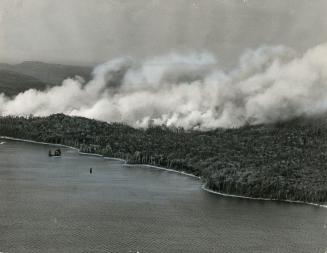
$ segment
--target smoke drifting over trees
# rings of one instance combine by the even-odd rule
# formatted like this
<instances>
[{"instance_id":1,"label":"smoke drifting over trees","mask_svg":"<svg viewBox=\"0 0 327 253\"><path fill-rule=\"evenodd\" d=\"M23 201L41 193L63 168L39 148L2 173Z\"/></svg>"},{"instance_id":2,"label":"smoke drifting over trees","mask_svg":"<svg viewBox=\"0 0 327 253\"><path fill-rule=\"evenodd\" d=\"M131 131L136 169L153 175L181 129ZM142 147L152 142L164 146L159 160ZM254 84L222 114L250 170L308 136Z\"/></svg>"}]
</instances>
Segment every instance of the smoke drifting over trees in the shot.
<instances>
[{"instance_id":1,"label":"smoke drifting over trees","mask_svg":"<svg viewBox=\"0 0 327 253\"><path fill-rule=\"evenodd\" d=\"M55 113L64 113L70 115L78 115L110 122L115 121L124 122L137 127L146 127L150 124L183 127L187 129L198 129L205 130L220 127L239 127L245 124L253 124L268 123L290 119L295 117L316 115L326 112L327 108L327 44L322 44L310 49L301 56L297 56L294 51L285 47L272 47L264 46L254 50L249 50L242 55L236 68L227 71L220 69L216 57L208 53L197 53L186 55L171 54L152 58L140 62L132 58L121 58L110 61L95 68L93 74L93 79L86 84L80 77L66 79L61 85L49 89L43 92L31 89L11 99L2 94L0 96L0 115L32 115L43 116Z\"/></svg>"}]
</instances>

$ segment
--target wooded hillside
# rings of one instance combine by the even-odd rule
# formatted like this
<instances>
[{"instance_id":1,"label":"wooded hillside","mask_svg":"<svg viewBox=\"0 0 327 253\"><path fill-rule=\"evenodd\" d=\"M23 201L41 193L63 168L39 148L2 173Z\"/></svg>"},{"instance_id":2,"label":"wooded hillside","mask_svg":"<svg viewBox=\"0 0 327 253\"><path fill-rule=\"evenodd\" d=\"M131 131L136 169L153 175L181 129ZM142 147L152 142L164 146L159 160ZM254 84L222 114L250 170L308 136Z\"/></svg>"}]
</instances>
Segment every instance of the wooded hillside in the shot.
<instances>
[{"instance_id":1,"label":"wooded hillside","mask_svg":"<svg viewBox=\"0 0 327 253\"><path fill-rule=\"evenodd\" d=\"M98 153L109 156L126 159L130 163L140 163L158 165L195 174L201 177L210 189L226 193L255 197L296 200L319 203L327 201L327 147L326 142L327 128L324 120L298 120L272 125L248 126L237 129L219 129L207 132L193 131L185 131L181 129L163 127L151 127L145 130L137 129L118 123L107 123L80 117L71 117L59 114L46 117L4 117L0 118L0 135L68 145L80 148L84 152Z\"/></svg>"}]
</instances>

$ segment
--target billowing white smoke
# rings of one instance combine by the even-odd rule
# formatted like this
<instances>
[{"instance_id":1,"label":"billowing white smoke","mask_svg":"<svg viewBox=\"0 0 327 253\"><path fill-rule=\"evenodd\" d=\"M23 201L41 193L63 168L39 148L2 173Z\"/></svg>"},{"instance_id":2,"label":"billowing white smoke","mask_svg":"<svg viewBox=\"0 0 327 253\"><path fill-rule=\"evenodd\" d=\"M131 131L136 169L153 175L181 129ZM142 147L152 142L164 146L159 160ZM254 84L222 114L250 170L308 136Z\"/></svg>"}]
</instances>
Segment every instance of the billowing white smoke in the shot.
<instances>
[{"instance_id":1,"label":"billowing white smoke","mask_svg":"<svg viewBox=\"0 0 327 253\"><path fill-rule=\"evenodd\" d=\"M229 71L224 71L219 68L215 57L209 54L178 55L174 54L138 62L130 58L117 59L97 67L94 71L93 80L85 84L81 78L69 79L65 80L61 86L54 87L45 91L29 90L16 96L12 100L0 94L0 114L25 115L33 114L42 116L60 112L70 115L78 115L110 122L116 121L124 122L137 127L145 127L151 124L183 127L187 129L211 129L219 127L237 127L247 124L268 123L300 116L305 116L323 113L327 111L327 44L323 44L309 50L300 57L296 57L292 50L282 47L262 47L254 51L248 51L241 58L238 67Z\"/></svg>"}]
</instances>

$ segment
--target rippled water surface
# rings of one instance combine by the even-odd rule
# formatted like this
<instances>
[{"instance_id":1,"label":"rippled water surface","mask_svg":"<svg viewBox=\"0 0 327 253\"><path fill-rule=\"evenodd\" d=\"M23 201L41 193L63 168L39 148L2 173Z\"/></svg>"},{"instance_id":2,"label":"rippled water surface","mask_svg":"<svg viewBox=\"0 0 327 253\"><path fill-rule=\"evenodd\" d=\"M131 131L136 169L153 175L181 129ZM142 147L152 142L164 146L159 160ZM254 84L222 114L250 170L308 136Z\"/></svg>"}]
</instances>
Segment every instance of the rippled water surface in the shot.
<instances>
[{"instance_id":1,"label":"rippled water surface","mask_svg":"<svg viewBox=\"0 0 327 253\"><path fill-rule=\"evenodd\" d=\"M271 252L275 253L284 252L327 252L327 209L310 206L275 202L255 201L221 197L202 191L200 182L192 178L164 171L146 168L125 168L118 162L95 157L80 155L75 150L63 149L63 158L49 158L47 154L50 147L43 145L6 141L0 148L0 252L135 252L242 252ZM89 174L89 167L93 167L93 174Z\"/></svg>"}]
</instances>

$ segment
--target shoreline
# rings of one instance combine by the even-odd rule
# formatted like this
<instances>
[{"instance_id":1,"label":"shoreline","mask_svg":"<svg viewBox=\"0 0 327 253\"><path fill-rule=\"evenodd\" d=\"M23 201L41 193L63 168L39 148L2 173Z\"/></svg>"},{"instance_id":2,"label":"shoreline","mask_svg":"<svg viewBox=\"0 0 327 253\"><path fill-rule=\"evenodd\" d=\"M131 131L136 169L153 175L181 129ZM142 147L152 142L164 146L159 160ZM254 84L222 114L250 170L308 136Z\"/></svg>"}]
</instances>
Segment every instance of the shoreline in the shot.
<instances>
[{"instance_id":1,"label":"shoreline","mask_svg":"<svg viewBox=\"0 0 327 253\"><path fill-rule=\"evenodd\" d=\"M81 155L94 156L100 157L105 159L121 161L125 163L127 162L126 160L118 158L108 157L98 154L94 153L88 153L82 152L77 148L75 147L62 144L58 144L43 142L36 141L25 139L11 137L5 136L0 136L0 139L4 139L8 140L24 142L38 144L45 145L49 145L54 146L67 148L75 150Z\"/></svg>"},{"instance_id":2,"label":"shoreline","mask_svg":"<svg viewBox=\"0 0 327 253\"><path fill-rule=\"evenodd\" d=\"M78 148L62 144L56 144L44 142L40 142L26 139L17 138L5 136L0 136L0 139L3 139L31 143L56 146L68 148L76 150L79 154L84 155L96 156L104 159L120 161L123 162L123 167L136 167L134 166L153 168L158 170L162 170L182 175L194 178L201 180L201 177L196 176L192 174L184 172L153 165L143 164L128 164L126 160L118 158L108 157L98 154L81 152ZM296 204L309 205L321 208L327 208L327 204L320 204L300 201L288 200L283 200L264 198L260 198L250 197L239 195L230 194L218 192L207 188L204 183L201 187L202 190L206 192L224 197L246 199L260 201L275 201L284 202L292 204Z\"/></svg>"},{"instance_id":3,"label":"shoreline","mask_svg":"<svg viewBox=\"0 0 327 253\"><path fill-rule=\"evenodd\" d=\"M265 201L284 202L292 204L296 204L309 205L318 207L323 208L327 208L327 204L321 204L306 202L302 201L290 200L281 200L277 199L261 198L251 197L239 195L223 193L219 192L206 188L206 186L204 185L202 185L201 189L209 193L225 197L233 198L248 199L248 200Z\"/></svg>"},{"instance_id":4,"label":"shoreline","mask_svg":"<svg viewBox=\"0 0 327 253\"><path fill-rule=\"evenodd\" d=\"M145 164L130 164L126 163L122 166L127 167L144 167L153 168L158 170L162 170L175 173L178 174L190 177L195 178L199 180L202 178L197 176L196 176L192 174L181 171L176 170L158 166Z\"/></svg>"},{"instance_id":5,"label":"shoreline","mask_svg":"<svg viewBox=\"0 0 327 253\"><path fill-rule=\"evenodd\" d=\"M17 141L31 143L39 144L44 145L48 145L64 147L72 149L79 151L78 148L77 148L70 146L62 144L58 144L43 142L36 141L25 139L11 137L5 136L0 136L0 139L3 139Z\"/></svg>"}]
</instances>

